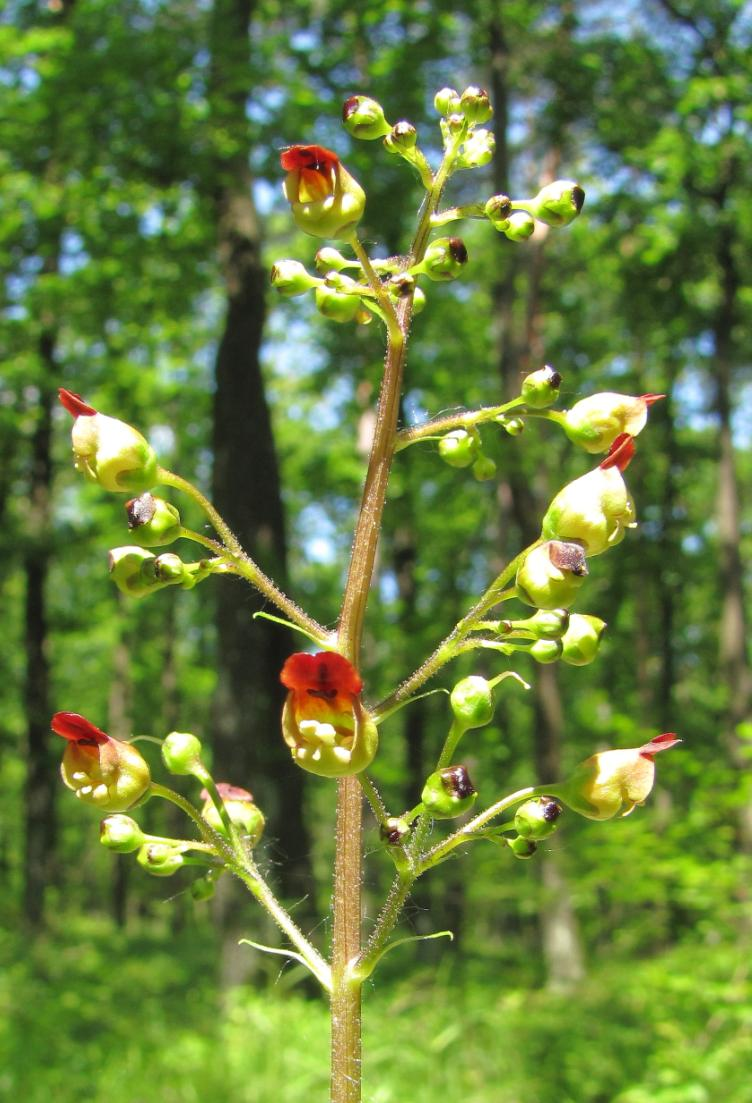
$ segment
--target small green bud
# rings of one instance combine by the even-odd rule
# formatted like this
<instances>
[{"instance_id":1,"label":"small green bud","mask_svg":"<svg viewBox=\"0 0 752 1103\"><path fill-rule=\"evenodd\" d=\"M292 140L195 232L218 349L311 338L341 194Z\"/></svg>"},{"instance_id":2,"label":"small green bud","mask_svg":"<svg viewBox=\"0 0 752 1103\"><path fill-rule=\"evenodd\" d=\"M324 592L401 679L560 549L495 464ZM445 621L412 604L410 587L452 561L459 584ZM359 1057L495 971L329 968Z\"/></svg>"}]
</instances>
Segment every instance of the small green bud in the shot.
<instances>
[{"instance_id":1,"label":"small green bud","mask_svg":"<svg viewBox=\"0 0 752 1103\"><path fill-rule=\"evenodd\" d=\"M147 843L141 847L137 855L137 861L146 871L155 876L164 877L171 876L184 865L184 858L182 853L169 845L161 843Z\"/></svg>"},{"instance_id":2,"label":"small green bud","mask_svg":"<svg viewBox=\"0 0 752 1103\"><path fill-rule=\"evenodd\" d=\"M512 203L509 197L502 194L491 196L484 206L484 212L486 216L496 229L501 231L507 229L509 216L512 210Z\"/></svg>"},{"instance_id":3,"label":"small green bud","mask_svg":"<svg viewBox=\"0 0 752 1103\"><path fill-rule=\"evenodd\" d=\"M454 113L458 113L461 109L461 99L459 93L454 89L446 87L436 93L434 100L434 105L437 112L444 117Z\"/></svg>"},{"instance_id":4,"label":"small green bud","mask_svg":"<svg viewBox=\"0 0 752 1103\"><path fill-rule=\"evenodd\" d=\"M526 603L544 610L566 609L573 603L588 571L584 551L581 544L552 540L534 547L527 555L518 570L516 578L517 596Z\"/></svg>"},{"instance_id":5,"label":"small green bud","mask_svg":"<svg viewBox=\"0 0 752 1103\"><path fill-rule=\"evenodd\" d=\"M521 622L531 631L535 632L538 638L553 640L560 639L566 631L570 620L570 614L566 609L539 610L525 622Z\"/></svg>"},{"instance_id":6,"label":"small green bud","mask_svg":"<svg viewBox=\"0 0 752 1103\"><path fill-rule=\"evenodd\" d=\"M454 818L468 811L477 799L477 793L471 781L465 765L457 765L438 770L429 776L422 791L421 798L425 811L435 818L440 819Z\"/></svg>"},{"instance_id":7,"label":"small green bud","mask_svg":"<svg viewBox=\"0 0 752 1103\"><path fill-rule=\"evenodd\" d=\"M410 832L410 825L403 817L388 817L386 821L380 825L380 837L388 846L396 846L401 844L402 840Z\"/></svg>"},{"instance_id":8,"label":"small green bud","mask_svg":"<svg viewBox=\"0 0 752 1103\"><path fill-rule=\"evenodd\" d=\"M468 260L467 250L462 240L456 237L436 238L429 244L422 262L413 269L414 273L427 275L431 280L440 282L452 280L458 277Z\"/></svg>"},{"instance_id":9,"label":"small green bud","mask_svg":"<svg viewBox=\"0 0 752 1103\"><path fill-rule=\"evenodd\" d=\"M477 432L469 432L459 428L448 433L439 441L438 447L441 458L450 466L460 469L468 467L476 461L479 455L480 441Z\"/></svg>"},{"instance_id":10,"label":"small green bud","mask_svg":"<svg viewBox=\"0 0 752 1103\"><path fill-rule=\"evenodd\" d=\"M562 660L571 665L580 666L587 665L593 661L597 655L602 637L606 627L606 622L595 616L580 614L571 614L568 628L561 641L562 645Z\"/></svg>"},{"instance_id":11,"label":"small green bud","mask_svg":"<svg viewBox=\"0 0 752 1103\"><path fill-rule=\"evenodd\" d=\"M144 843L145 837L139 826L131 817L121 814L112 814L100 822L100 842L109 849L118 853L129 853L139 849Z\"/></svg>"},{"instance_id":12,"label":"small green bud","mask_svg":"<svg viewBox=\"0 0 752 1103\"><path fill-rule=\"evenodd\" d=\"M468 676L457 683L452 690L450 696L450 703L457 727L464 731L485 726L492 721L495 704L491 684L482 676Z\"/></svg>"},{"instance_id":13,"label":"small green bud","mask_svg":"<svg viewBox=\"0 0 752 1103\"><path fill-rule=\"evenodd\" d=\"M326 246L319 249L315 255L314 261L317 271L326 274L332 271L340 271L349 267L353 267L353 262L344 257L336 248L330 246Z\"/></svg>"},{"instance_id":14,"label":"small green bud","mask_svg":"<svg viewBox=\"0 0 752 1103\"><path fill-rule=\"evenodd\" d=\"M508 217L506 226L499 228L510 241L523 241L530 237L533 233L535 228L535 221L533 217L525 211L519 210L512 210Z\"/></svg>"},{"instance_id":15,"label":"small green bud","mask_svg":"<svg viewBox=\"0 0 752 1103\"><path fill-rule=\"evenodd\" d=\"M199 878L192 883L190 887L190 893L193 899L197 902L203 902L209 900L214 896L216 887L216 878L210 873L203 877Z\"/></svg>"},{"instance_id":16,"label":"small green bud","mask_svg":"<svg viewBox=\"0 0 752 1103\"><path fill-rule=\"evenodd\" d=\"M270 275L271 284L279 294L285 297L293 297L300 296L318 285L319 281L307 271L303 264L294 259L285 259L277 262L272 267Z\"/></svg>"},{"instance_id":17,"label":"small green bud","mask_svg":"<svg viewBox=\"0 0 752 1103\"><path fill-rule=\"evenodd\" d=\"M497 470L497 466L494 460L484 454L480 454L472 466L472 473L476 480L481 481L487 481L494 478Z\"/></svg>"},{"instance_id":18,"label":"small green bud","mask_svg":"<svg viewBox=\"0 0 752 1103\"><path fill-rule=\"evenodd\" d=\"M483 167L492 160L495 148L495 137L491 131L484 129L480 129L472 132L462 146L456 161L456 168L469 169Z\"/></svg>"},{"instance_id":19,"label":"small green bud","mask_svg":"<svg viewBox=\"0 0 752 1103\"><path fill-rule=\"evenodd\" d=\"M317 286L315 294L316 307L323 316L338 323L347 323L355 320L361 307L361 298L356 295L351 295L323 286Z\"/></svg>"},{"instance_id":20,"label":"small green bud","mask_svg":"<svg viewBox=\"0 0 752 1103\"><path fill-rule=\"evenodd\" d=\"M521 396L527 405L534 409L543 409L549 406L558 399L562 378L560 374L547 364L544 367L527 375L523 381L521 388Z\"/></svg>"},{"instance_id":21,"label":"small green bud","mask_svg":"<svg viewBox=\"0 0 752 1103\"><path fill-rule=\"evenodd\" d=\"M534 642L529 650L529 654L538 662L542 664L549 664L558 661L562 656L563 646L560 640L541 639Z\"/></svg>"},{"instance_id":22,"label":"small green bud","mask_svg":"<svg viewBox=\"0 0 752 1103\"><path fill-rule=\"evenodd\" d=\"M537 845L534 840L520 836L506 840L515 857L522 860L531 858L537 852Z\"/></svg>"},{"instance_id":23,"label":"small green bud","mask_svg":"<svg viewBox=\"0 0 752 1103\"><path fill-rule=\"evenodd\" d=\"M134 530L143 547L165 546L173 542L181 536L181 520L179 512L176 507L164 499L155 497L150 492L146 492L139 497L126 502L125 507L129 529Z\"/></svg>"},{"instance_id":24,"label":"small green bud","mask_svg":"<svg viewBox=\"0 0 752 1103\"><path fill-rule=\"evenodd\" d=\"M396 274L389 279L387 287L390 297L398 301L407 297L415 292L416 284L414 276L407 272Z\"/></svg>"},{"instance_id":25,"label":"small green bud","mask_svg":"<svg viewBox=\"0 0 752 1103\"><path fill-rule=\"evenodd\" d=\"M515 437L521 435L525 428L525 424L523 419L518 417L508 417L504 416L498 419L499 423L508 435Z\"/></svg>"},{"instance_id":26,"label":"small green bud","mask_svg":"<svg viewBox=\"0 0 752 1103\"><path fill-rule=\"evenodd\" d=\"M448 115L440 124L445 140L449 140L456 135L465 130L468 124L463 115L459 112Z\"/></svg>"},{"instance_id":27,"label":"small green bud","mask_svg":"<svg viewBox=\"0 0 752 1103\"><path fill-rule=\"evenodd\" d=\"M585 199L585 192L579 185L572 181L566 180L559 180L546 185L529 204L530 211L535 218L549 226L556 227L567 225L579 215Z\"/></svg>"},{"instance_id":28,"label":"small green bud","mask_svg":"<svg viewBox=\"0 0 752 1103\"><path fill-rule=\"evenodd\" d=\"M179 558L168 553L158 558L140 546L124 546L110 550L108 558L109 570L114 582L122 593L132 597L142 597L170 585L183 582L183 565ZM176 560L180 567L176 568L172 560ZM160 567L160 560L166 560Z\"/></svg>"},{"instance_id":29,"label":"small green bud","mask_svg":"<svg viewBox=\"0 0 752 1103\"><path fill-rule=\"evenodd\" d=\"M162 756L165 766L170 773L180 776L191 775L200 777L206 772L201 761L202 743L191 733L172 732L165 737L162 744Z\"/></svg>"},{"instance_id":30,"label":"small green bud","mask_svg":"<svg viewBox=\"0 0 752 1103\"><path fill-rule=\"evenodd\" d=\"M539 840L547 837L557 829L558 822L563 810L561 804L552 798L544 796L527 801L517 810L514 820L514 827L520 836L529 840Z\"/></svg>"},{"instance_id":31,"label":"small green bud","mask_svg":"<svg viewBox=\"0 0 752 1103\"><path fill-rule=\"evenodd\" d=\"M265 825L265 818L254 802L252 794L246 790L228 783L218 782L216 787L221 798L226 812L230 820L244 837L249 846L254 846L261 838ZM203 819L216 831L223 836L227 836L227 831L221 816L208 791L204 789L201 794L204 804L201 813Z\"/></svg>"},{"instance_id":32,"label":"small green bud","mask_svg":"<svg viewBox=\"0 0 752 1103\"><path fill-rule=\"evenodd\" d=\"M382 106L375 100L362 95L353 95L346 100L343 106L342 117L345 128L352 137L365 140L374 140L382 137L390 131L391 127L387 121Z\"/></svg>"},{"instance_id":33,"label":"small green bud","mask_svg":"<svg viewBox=\"0 0 752 1103\"><path fill-rule=\"evenodd\" d=\"M462 92L460 99L460 109L470 124L482 124L492 119L493 113L488 94L485 90L476 86L470 86Z\"/></svg>"},{"instance_id":34,"label":"small green bud","mask_svg":"<svg viewBox=\"0 0 752 1103\"><path fill-rule=\"evenodd\" d=\"M411 154L417 143L417 130L411 123L403 120L395 124L384 139L384 146L387 152L395 154Z\"/></svg>"}]
</instances>

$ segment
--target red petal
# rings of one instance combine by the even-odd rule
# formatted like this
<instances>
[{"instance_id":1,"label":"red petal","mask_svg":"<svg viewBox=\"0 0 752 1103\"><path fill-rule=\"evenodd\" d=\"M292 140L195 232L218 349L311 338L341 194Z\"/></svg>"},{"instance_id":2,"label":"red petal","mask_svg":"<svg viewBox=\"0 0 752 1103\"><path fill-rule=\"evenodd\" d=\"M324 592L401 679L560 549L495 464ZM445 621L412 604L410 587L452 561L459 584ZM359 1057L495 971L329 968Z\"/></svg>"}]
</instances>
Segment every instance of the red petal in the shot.
<instances>
[{"instance_id":1,"label":"red petal","mask_svg":"<svg viewBox=\"0 0 752 1103\"><path fill-rule=\"evenodd\" d=\"M640 396L640 399L648 406L650 406L656 402L665 398L666 398L666 394L653 394L649 393Z\"/></svg>"},{"instance_id":2,"label":"red petal","mask_svg":"<svg viewBox=\"0 0 752 1103\"><path fill-rule=\"evenodd\" d=\"M652 759L653 755L660 752L668 749L682 742L674 733L665 733L655 737L648 743L639 748L640 755Z\"/></svg>"},{"instance_id":3,"label":"red petal","mask_svg":"<svg viewBox=\"0 0 752 1103\"><path fill-rule=\"evenodd\" d=\"M60 387L58 392L59 400L66 410L75 418L79 416L90 416L94 415L98 412L86 403L79 395Z\"/></svg>"},{"instance_id":4,"label":"red petal","mask_svg":"<svg viewBox=\"0 0 752 1103\"><path fill-rule=\"evenodd\" d=\"M280 156L281 167L288 172L307 169L328 173L339 165L339 159L335 153L323 147L315 145L296 145L283 150Z\"/></svg>"},{"instance_id":5,"label":"red petal","mask_svg":"<svg viewBox=\"0 0 752 1103\"><path fill-rule=\"evenodd\" d=\"M605 469L616 466L619 470L623 472L629 464L635 453L634 438L630 435L622 432L614 441L606 457L599 465L600 469Z\"/></svg>"},{"instance_id":6,"label":"red petal","mask_svg":"<svg viewBox=\"0 0 752 1103\"><path fill-rule=\"evenodd\" d=\"M321 652L313 655L306 653L296 653L290 656L285 663L280 676L281 683L293 691L312 691L328 694L333 691L337 694L356 695L362 690L362 680L353 666L342 656L335 652Z\"/></svg>"},{"instance_id":7,"label":"red petal","mask_svg":"<svg viewBox=\"0 0 752 1103\"><path fill-rule=\"evenodd\" d=\"M93 744L101 745L110 741L111 737L96 727L82 715L70 712L59 712L53 715L51 722L51 728L57 734L74 743Z\"/></svg>"}]
</instances>

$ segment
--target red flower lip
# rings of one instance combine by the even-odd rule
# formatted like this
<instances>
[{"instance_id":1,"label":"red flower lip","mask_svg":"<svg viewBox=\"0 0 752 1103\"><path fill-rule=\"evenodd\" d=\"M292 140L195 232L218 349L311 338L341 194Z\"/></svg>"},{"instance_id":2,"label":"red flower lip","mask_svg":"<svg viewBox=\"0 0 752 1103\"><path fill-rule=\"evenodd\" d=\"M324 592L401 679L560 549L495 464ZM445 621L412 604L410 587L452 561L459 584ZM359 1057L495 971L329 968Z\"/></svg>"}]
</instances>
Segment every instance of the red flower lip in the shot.
<instances>
[{"instance_id":1,"label":"red flower lip","mask_svg":"<svg viewBox=\"0 0 752 1103\"><path fill-rule=\"evenodd\" d=\"M296 695L304 695L334 702L340 696L348 698L348 704L362 689L362 680L352 665L342 656L335 652L322 652L311 654L302 652L291 655L284 664L280 677L281 682Z\"/></svg>"},{"instance_id":2,"label":"red flower lip","mask_svg":"<svg viewBox=\"0 0 752 1103\"><path fill-rule=\"evenodd\" d=\"M607 469L616 466L622 473L629 464L635 453L634 439L630 434L622 433L613 442L606 457L598 466L602 469Z\"/></svg>"},{"instance_id":3,"label":"red flower lip","mask_svg":"<svg viewBox=\"0 0 752 1103\"><path fill-rule=\"evenodd\" d=\"M639 748L639 754L644 757L652 761L654 754L669 749L683 741L673 733L665 733L655 737L648 743Z\"/></svg>"},{"instance_id":4,"label":"red flower lip","mask_svg":"<svg viewBox=\"0 0 752 1103\"><path fill-rule=\"evenodd\" d=\"M317 145L294 145L282 151L280 155L281 167L287 172L302 171L311 171L329 174L339 165L339 158L334 152Z\"/></svg>"},{"instance_id":5,"label":"red flower lip","mask_svg":"<svg viewBox=\"0 0 752 1103\"><path fill-rule=\"evenodd\" d=\"M71 742L80 746L100 746L112 740L110 736L96 727L82 715L71 712L58 712L53 715L51 722L51 727L54 732Z\"/></svg>"},{"instance_id":6,"label":"red flower lip","mask_svg":"<svg viewBox=\"0 0 752 1103\"><path fill-rule=\"evenodd\" d=\"M58 392L59 400L65 409L75 418L82 416L92 416L97 413L96 409L87 404L80 395L63 388L59 388Z\"/></svg>"},{"instance_id":7,"label":"red flower lip","mask_svg":"<svg viewBox=\"0 0 752 1103\"><path fill-rule=\"evenodd\" d=\"M640 396L641 401L645 402L646 406L650 406L656 402L666 398L666 394L658 394L648 393Z\"/></svg>"}]
</instances>

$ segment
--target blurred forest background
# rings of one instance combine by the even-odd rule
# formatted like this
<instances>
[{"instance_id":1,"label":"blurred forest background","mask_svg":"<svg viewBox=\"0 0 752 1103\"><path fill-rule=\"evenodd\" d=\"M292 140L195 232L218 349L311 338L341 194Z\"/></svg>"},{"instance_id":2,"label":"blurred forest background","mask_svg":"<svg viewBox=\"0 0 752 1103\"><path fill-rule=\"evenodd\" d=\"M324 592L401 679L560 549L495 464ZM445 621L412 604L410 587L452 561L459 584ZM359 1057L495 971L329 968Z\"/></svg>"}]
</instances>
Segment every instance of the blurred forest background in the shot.
<instances>
[{"instance_id":1,"label":"blurred forest background","mask_svg":"<svg viewBox=\"0 0 752 1103\"><path fill-rule=\"evenodd\" d=\"M0 15L0 333L1 701L0 1098L119 1103L325 1099L326 1010L293 969L236 944L241 935L277 942L248 901L226 890L209 905L192 901L188 879L154 880L99 846L97 814L74 801L59 782L60 741L48 731L53 710L78 710L115 736L192 729L211 746L216 776L253 789L269 820L263 863L304 925L325 945L334 803L332 784L292 770L279 735L279 668L298 643L286 630L251 618L262 603L240 583L217 578L191 593L166 591L139 603L121 600L106 574L106 549L129 542L121 502L78 479L70 464L69 417L55 402L61 384L146 432L163 462L208 490L249 550L325 624L335 620L382 354L378 327L332 326L304 299L278 301L267 283L271 262L285 255L311 262L317 243L297 233L281 198L278 150L294 141L334 147L369 192L362 236L390 253L406 248L420 195L409 168L374 143L349 141L338 122L342 100L355 91L378 97L391 120L411 119L429 156L440 145L432 94L442 86L484 85L496 107L494 163L452 181L454 201L530 193L556 176L577 178L588 192L583 216L571 227L516 246L481 223L460 227L472 260L457 285L431 286L410 347L403 422L516 394L522 374L550 362L563 376L562 405L593 391L662 392L629 474L641 524L616 551L596 561L578 607L610 622L599 660L587 669L516 664L534 690L504 689L493 725L467 738L468 764L484 801L536 779L550 781L597 748L638 745L659 731L677 730L685 744L659 766L659 784L646 808L615 824L567 821L531 863L482 846L426 877L406 916L405 933L453 928L458 940L390 954L366 1000L365 1098L373 1103L544 1103L746 1103L751 1055L750 929L752 687L745 601L752 536L749 324L752 227L749 66L752 11L738 0L560 0L314 0L6 0ZM487 484L444 466L430 443L401 455L394 472L364 655L372 699L410 672L504 562L531 539L551 493L593 464L546 423L516 438L484 433L500 476ZM395 811L414 804L447 722L445 698L432 696L385 724L376 772ZM369 915L389 873L369 822ZM150 830L181 828L150 804L140 818ZM498 661L477 659L444 677L499 671Z\"/></svg>"}]
</instances>

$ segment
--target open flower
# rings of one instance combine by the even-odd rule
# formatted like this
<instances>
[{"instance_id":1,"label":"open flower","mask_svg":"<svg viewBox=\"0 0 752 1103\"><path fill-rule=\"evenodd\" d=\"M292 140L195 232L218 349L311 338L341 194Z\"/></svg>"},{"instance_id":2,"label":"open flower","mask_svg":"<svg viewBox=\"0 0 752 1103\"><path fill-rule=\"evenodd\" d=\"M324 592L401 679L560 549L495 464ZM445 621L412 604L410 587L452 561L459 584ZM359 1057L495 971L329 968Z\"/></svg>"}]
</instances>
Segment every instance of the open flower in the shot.
<instances>
[{"instance_id":1,"label":"open flower","mask_svg":"<svg viewBox=\"0 0 752 1103\"><path fill-rule=\"evenodd\" d=\"M654 755L670 748L681 742L674 733L665 733L654 738L648 743L638 748L605 751L594 755L578 765L570 778L559 786L552 787L551 791L573 810L588 818L600 820L629 815L637 805L643 804L653 787L655 776Z\"/></svg>"},{"instance_id":2,"label":"open flower","mask_svg":"<svg viewBox=\"0 0 752 1103\"><path fill-rule=\"evenodd\" d=\"M114 739L96 727L83 716L70 712L58 712L52 717L51 726L53 731L67 740L68 744L64 752L61 770L63 781L82 802L94 805L103 811L112 813L123 812L137 803L149 789L151 782L149 766L139 752L128 743Z\"/></svg>"},{"instance_id":3,"label":"open flower","mask_svg":"<svg viewBox=\"0 0 752 1103\"><path fill-rule=\"evenodd\" d=\"M622 475L635 452L632 436L623 433L614 442L607 456L598 467L565 486L553 499L542 521L542 535L545 540L575 541L582 544L587 557L599 554L622 541L626 528L634 527L634 506Z\"/></svg>"},{"instance_id":4,"label":"open flower","mask_svg":"<svg viewBox=\"0 0 752 1103\"><path fill-rule=\"evenodd\" d=\"M562 424L569 439L591 453L605 452L609 449L620 434L626 433L633 437L639 434L646 425L649 407L666 396L659 394L648 394L633 396L610 392L601 392L582 399L562 415Z\"/></svg>"},{"instance_id":5,"label":"open flower","mask_svg":"<svg viewBox=\"0 0 752 1103\"><path fill-rule=\"evenodd\" d=\"M352 665L342 656L334 652L320 652L316 654L296 653L287 659L280 676L281 683L289 689L283 712L282 723L283 736L296 762L302 767L320 776L337 777L358 773L368 766L376 753L378 738L376 726L363 708L360 698L362 680Z\"/></svg>"},{"instance_id":6,"label":"open flower","mask_svg":"<svg viewBox=\"0 0 752 1103\"><path fill-rule=\"evenodd\" d=\"M358 183L343 166L335 153L323 147L315 145L295 145L283 151L280 157L282 167L287 173L283 186L285 196L290 204L295 221L299 228L314 236L328 238L349 238L363 214L365 203L365 193Z\"/></svg>"},{"instance_id":7,"label":"open flower","mask_svg":"<svg viewBox=\"0 0 752 1103\"><path fill-rule=\"evenodd\" d=\"M89 479L109 491L139 494L153 487L157 481L158 464L156 454L141 433L128 424L100 413L86 403L80 396L61 388L58 393L61 404L75 418L72 433L72 441L75 467Z\"/></svg>"}]
</instances>

